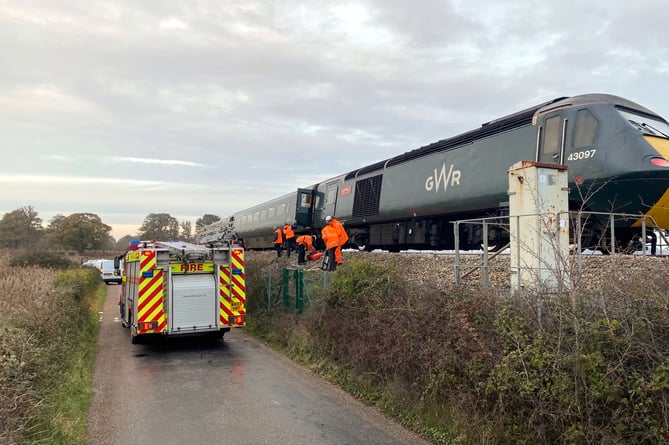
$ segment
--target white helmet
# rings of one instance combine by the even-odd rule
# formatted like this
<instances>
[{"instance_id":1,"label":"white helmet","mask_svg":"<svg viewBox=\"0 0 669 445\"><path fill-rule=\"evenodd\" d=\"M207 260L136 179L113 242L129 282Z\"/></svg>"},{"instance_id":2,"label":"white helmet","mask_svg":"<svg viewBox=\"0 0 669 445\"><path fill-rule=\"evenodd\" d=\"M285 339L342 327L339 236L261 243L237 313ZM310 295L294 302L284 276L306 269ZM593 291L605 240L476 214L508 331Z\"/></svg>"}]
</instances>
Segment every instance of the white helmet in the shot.
<instances>
[{"instance_id":1,"label":"white helmet","mask_svg":"<svg viewBox=\"0 0 669 445\"><path fill-rule=\"evenodd\" d=\"M326 215L325 221L328 222L332 220L332 216L328 215L327 217Z\"/></svg>"}]
</instances>

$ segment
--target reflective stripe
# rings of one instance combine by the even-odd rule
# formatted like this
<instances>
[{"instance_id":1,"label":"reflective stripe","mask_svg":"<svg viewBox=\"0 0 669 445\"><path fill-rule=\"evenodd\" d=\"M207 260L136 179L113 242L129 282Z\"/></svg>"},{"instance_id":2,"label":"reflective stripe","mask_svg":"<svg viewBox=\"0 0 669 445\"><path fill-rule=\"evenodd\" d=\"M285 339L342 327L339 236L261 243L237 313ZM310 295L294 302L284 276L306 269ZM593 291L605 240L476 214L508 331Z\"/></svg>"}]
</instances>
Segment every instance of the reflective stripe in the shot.
<instances>
[{"instance_id":1,"label":"reflective stripe","mask_svg":"<svg viewBox=\"0 0 669 445\"><path fill-rule=\"evenodd\" d=\"M156 255L154 251L143 251L141 256L140 267L140 272L137 278L138 282L137 307L137 322L141 326L141 322L146 322L157 321L157 328L138 332L139 334L163 332L167 326L167 321L163 306L164 286L163 280L164 274L162 269L156 269Z\"/></svg>"},{"instance_id":2,"label":"reflective stripe","mask_svg":"<svg viewBox=\"0 0 669 445\"><path fill-rule=\"evenodd\" d=\"M219 287L220 291L219 320L221 326L228 326L230 317L246 314L245 307L246 299L245 282L244 259L244 253L243 249L233 249L231 252L231 261L230 265L221 265L219 269Z\"/></svg>"}]
</instances>

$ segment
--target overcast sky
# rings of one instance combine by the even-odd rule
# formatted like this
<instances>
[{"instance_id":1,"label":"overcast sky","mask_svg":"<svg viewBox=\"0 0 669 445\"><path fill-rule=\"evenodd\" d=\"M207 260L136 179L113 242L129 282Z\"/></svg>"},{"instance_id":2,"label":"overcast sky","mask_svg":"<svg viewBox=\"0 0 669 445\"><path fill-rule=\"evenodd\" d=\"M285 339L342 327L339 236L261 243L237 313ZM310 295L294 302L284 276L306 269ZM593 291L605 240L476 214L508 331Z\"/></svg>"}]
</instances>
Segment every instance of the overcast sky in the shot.
<instances>
[{"instance_id":1,"label":"overcast sky","mask_svg":"<svg viewBox=\"0 0 669 445\"><path fill-rule=\"evenodd\" d=\"M0 153L0 215L31 204L46 223L57 214L94 213L113 228L114 238L134 233L149 213L169 213L180 221L193 221L207 213L222 216L348 171L475 128L488 121L557 97L588 93L610 93L635 101L667 118L669 112L669 10L665 0L516 1L450 0L178 0L164 1L150 0L0 0Z\"/></svg>"}]
</instances>

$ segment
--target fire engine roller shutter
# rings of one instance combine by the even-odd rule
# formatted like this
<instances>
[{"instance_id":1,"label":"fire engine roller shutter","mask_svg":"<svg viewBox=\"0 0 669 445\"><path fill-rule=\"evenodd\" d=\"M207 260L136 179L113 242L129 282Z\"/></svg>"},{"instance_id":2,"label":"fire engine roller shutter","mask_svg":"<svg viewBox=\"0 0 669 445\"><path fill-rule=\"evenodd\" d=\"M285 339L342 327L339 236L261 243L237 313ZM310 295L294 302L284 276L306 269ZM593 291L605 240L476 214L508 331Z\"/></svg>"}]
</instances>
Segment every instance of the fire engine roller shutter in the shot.
<instances>
[{"instance_id":1,"label":"fire engine roller shutter","mask_svg":"<svg viewBox=\"0 0 669 445\"><path fill-rule=\"evenodd\" d=\"M218 329L217 319L218 313L218 301L216 297L216 286L214 274L187 274L185 275L172 275L172 295L170 323L170 329L171 333L200 331L205 330Z\"/></svg>"}]
</instances>

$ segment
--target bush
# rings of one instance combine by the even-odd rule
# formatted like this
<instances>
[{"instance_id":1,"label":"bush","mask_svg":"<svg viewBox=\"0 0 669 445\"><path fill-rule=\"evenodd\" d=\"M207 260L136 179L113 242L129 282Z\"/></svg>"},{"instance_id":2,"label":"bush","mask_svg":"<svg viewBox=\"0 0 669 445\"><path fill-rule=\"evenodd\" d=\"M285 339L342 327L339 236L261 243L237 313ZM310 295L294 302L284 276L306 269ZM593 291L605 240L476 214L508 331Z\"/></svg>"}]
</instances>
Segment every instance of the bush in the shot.
<instances>
[{"instance_id":1,"label":"bush","mask_svg":"<svg viewBox=\"0 0 669 445\"><path fill-rule=\"evenodd\" d=\"M664 443L669 435L667 420L669 416L669 317L665 297L649 293L639 298L633 290L619 295L590 295L582 298L582 304L575 309L562 301L545 301L538 307L535 299L516 300L501 311L496 323L497 330L504 342L504 356L494 369L486 388L489 417L505 429L504 439L510 443L641 443Z\"/></svg>"},{"instance_id":2,"label":"bush","mask_svg":"<svg viewBox=\"0 0 669 445\"><path fill-rule=\"evenodd\" d=\"M353 259L329 276L328 293L315 301L301 317L278 306L267 309L265 272L256 274L250 254L247 261L249 324L252 331L360 397L378 406L437 443L486 444L564 444L587 443L646 444L666 443L669 436L669 305L666 292L669 282L664 275L627 277L624 283L617 279L597 291L575 295L533 294L503 297L479 290L434 287L405 281L393 267Z\"/></svg>"},{"instance_id":3,"label":"bush","mask_svg":"<svg viewBox=\"0 0 669 445\"><path fill-rule=\"evenodd\" d=\"M100 284L100 275L96 268L85 267L85 268L65 270L59 273L54 280L54 284L56 288L69 294L76 299L80 299L89 293Z\"/></svg>"},{"instance_id":4,"label":"bush","mask_svg":"<svg viewBox=\"0 0 669 445\"><path fill-rule=\"evenodd\" d=\"M37 266L39 267L53 269L65 269L73 267L72 261L58 254L49 252L32 252L13 257L10 261L10 266L17 267Z\"/></svg>"},{"instance_id":5,"label":"bush","mask_svg":"<svg viewBox=\"0 0 669 445\"><path fill-rule=\"evenodd\" d=\"M60 272L32 266L28 267L0 267L0 339L0 443L82 443L85 438L85 418L68 418L58 403L60 391L69 374L74 362L89 353L90 344L96 342L92 328L96 322L90 307L90 301L83 297L100 283L95 271L73 269ZM76 390L68 389L70 393L88 391L88 384L77 380Z\"/></svg>"}]
</instances>

